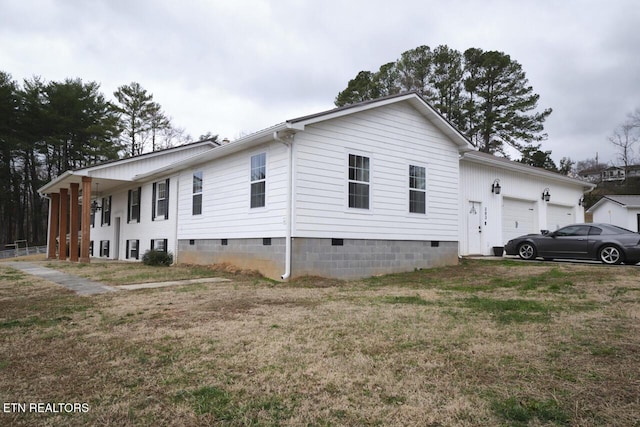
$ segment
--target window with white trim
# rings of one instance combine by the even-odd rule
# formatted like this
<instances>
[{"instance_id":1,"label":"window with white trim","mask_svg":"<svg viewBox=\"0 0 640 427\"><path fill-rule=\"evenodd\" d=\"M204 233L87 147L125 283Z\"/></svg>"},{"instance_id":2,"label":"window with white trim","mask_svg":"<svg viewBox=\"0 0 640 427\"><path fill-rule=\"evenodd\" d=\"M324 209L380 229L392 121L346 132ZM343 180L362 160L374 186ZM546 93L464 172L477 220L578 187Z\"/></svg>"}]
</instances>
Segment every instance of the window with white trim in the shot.
<instances>
[{"instance_id":1,"label":"window with white trim","mask_svg":"<svg viewBox=\"0 0 640 427\"><path fill-rule=\"evenodd\" d=\"M102 216L101 225L110 225L111 213L111 204L112 196L102 198L102 205L101 203L102 211Z\"/></svg>"},{"instance_id":2,"label":"window with white trim","mask_svg":"<svg viewBox=\"0 0 640 427\"><path fill-rule=\"evenodd\" d=\"M409 165L409 212L413 213L426 214L426 168L421 166Z\"/></svg>"},{"instance_id":3,"label":"window with white trim","mask_svg":"<svg viewBox=\"0 0 640 427\"><path fill-rule=\"evenodd\" d=\"M167 252L167 246L168 240L166 239L152 239L151 242L151 249L156 251L163 252Z\"/></svg>"},{"instance_id":4,"label":"window with white trim","mask_svg":"<svg viewBox=\"0 0 640 427\"><path fill-rule=\"evenodd\" d=\"M261 153L251 157L251 171L250 178L251 182L250 197L250 207L253 208L265 207L266 203L266 153Z\"/></svg>"},{"instance_id":5,"label":"window with white trim","mask_svg":"<svg viewBox=\"0 0 640 427\"><path fill-rule=\"evenodd\" d=\"M128 191L128 209L127 218L128 222L140 222L140 203L141 187L137 187L139 188L133 189Z\"/></svg>"},{"instance_id":6,"label":"window with white trim","mask_svg":"<svg viewBox=\"0 0 640 427\"><path fill-rule=\"evenodd\" d=\"M109 257L109 240L104 240L100 241L100 256L103 257Z\"/></svg>"},{"instance_id":7,"label":"window with white trim","mask_svg":"<svg viewBox=\"0 0 640 427\"><path fill-rule=\"evenodd\" d=\"M168 219L169 215L169 179L153 183L152 196L153 201L152 206L152 220L161 219Z\"/></svg>"},{"instance_id":8,"label":"window with white trim","mask_svg":"<svg viewBox=\"0 0 640 427\"><path fill-rule=\"evenodd\" d=\"M202 215L202 203L203 181L203 171L198 171L193 174L192 201L192 215Z\"/></svg>"},{"instance_id":9,"label":"window with white trim","mask_svg":"<svg viewBox=\"0 0 640 427\"><path fill-rule=\"evenodd\" d=\"M131 239L126 241L126 258L129 259L139 259L139 240L135 239Z\"/></svg>"},{"instance_id":10,"label":"window with white trim","mask_svg":"<svg viewBox=\"0 0 640 427\"><path fill-rule=\"evenodd\" d=\"M370 205L370 161L369 157L353 154L349 154L348 179L348 204L349 208L364 209L369 209Z\"/></svg>"}]
</instances>

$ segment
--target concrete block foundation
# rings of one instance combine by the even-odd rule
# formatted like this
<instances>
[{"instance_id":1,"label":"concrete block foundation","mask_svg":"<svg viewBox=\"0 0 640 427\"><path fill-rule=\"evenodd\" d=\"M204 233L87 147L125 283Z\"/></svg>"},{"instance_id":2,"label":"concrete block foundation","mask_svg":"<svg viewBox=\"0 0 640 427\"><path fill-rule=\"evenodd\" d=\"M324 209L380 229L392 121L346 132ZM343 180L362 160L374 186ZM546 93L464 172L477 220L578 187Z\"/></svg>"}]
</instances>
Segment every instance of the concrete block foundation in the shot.
<instances>
[{"instance_id":1,"label":"concrete block foundation","mask_svg":"<svg viewBox=\"0 0 640 427\"><path fill-rule=\"evenodd\" d=\"M458 264L458 242L432 241L399 241L389 240L298 238L292 238L292 278L310 275L342 279L355 279L378 275L411 271L417 268L428 268ZM178 262L197 264L220 264L225 263L246 269L257 270L267 277L278 280L285 271L285 237L268 239L202 239L178 241Z\"/></svg>"}]
</instances>

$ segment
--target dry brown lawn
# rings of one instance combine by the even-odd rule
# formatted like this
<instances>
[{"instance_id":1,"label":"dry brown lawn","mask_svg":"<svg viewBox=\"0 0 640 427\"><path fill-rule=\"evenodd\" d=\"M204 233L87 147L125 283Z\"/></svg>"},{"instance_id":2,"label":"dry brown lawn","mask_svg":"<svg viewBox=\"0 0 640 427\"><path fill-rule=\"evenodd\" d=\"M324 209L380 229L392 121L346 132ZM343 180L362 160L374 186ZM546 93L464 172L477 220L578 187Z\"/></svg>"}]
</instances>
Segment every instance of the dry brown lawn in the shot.
<instances>
[{"instance_id":1,"label":"dry brown lawn","mask_svg":"<svg viewBox=\"0 0 640 427\"><path fill-rule=\"evenodd\" d=\"M148 268L137 264L109 263L82 266L65 263L41 263L115 285L216 275L231 278L231 282L199 284L80 297L60 287L0 265L0 402L0 425L103 425L116 426L261 425L307 426L354 425L398 426L573 425L640 426L640 271L638 267L536 262L464 260L459 266L347 282L309 278L282 285L252 274L195 267ZM28 411L30 403L86 403L86 412L61 413ZM6 403L25 403L27 414L13 408Z\"/></svg>"}]
</instances>

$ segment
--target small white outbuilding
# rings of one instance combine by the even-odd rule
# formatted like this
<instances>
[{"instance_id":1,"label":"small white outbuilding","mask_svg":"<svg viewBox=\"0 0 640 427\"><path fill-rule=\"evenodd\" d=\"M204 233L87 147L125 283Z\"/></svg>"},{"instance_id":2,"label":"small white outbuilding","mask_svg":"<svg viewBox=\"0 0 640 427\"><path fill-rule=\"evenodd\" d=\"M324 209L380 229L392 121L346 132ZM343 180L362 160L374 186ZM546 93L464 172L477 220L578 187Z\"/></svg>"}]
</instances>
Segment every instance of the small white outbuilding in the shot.
<instances>
[{"instance_id":1,"label":"small white outbuilding","mask_svg":"<svg viewBox=\"0 0 640 427\"><path fill-rule=\"evenodd\" d=\"M586 212L593 213L593 222L608 223L634 231L640 231L640 195L605 195Z\"/></svg>"}]
</instances>

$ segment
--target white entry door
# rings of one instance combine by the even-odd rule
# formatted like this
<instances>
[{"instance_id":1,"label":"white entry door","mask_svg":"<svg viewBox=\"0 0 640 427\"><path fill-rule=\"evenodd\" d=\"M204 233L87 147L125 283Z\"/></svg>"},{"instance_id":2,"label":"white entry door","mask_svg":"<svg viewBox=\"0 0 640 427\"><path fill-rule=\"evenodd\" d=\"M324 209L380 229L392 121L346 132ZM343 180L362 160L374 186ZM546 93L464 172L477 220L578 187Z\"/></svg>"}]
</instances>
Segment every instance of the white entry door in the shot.
<instances>
[{"instance_id":1,"label":"white entry door","mask_svg":"<svg viewBox=\"0 0 640 427\"><path fill-rule=\"evenodd\" d=\"M467 255L482 254L482 245L481 240L482 234L481 207L481 203L479 202L470 201L467 210L467 240L468 246Z\"/></svg>"}]
</instances>

